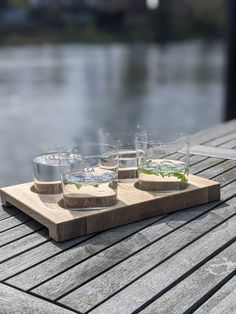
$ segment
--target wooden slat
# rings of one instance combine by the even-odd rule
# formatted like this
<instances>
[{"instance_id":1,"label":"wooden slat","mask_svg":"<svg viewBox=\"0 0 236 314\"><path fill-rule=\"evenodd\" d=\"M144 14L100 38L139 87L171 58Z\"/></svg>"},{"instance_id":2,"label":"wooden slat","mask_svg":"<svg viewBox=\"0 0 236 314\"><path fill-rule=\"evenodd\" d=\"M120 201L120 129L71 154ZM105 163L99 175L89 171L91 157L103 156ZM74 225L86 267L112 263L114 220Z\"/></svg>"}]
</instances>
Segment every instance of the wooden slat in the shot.
<instances>
[{"instance_id":1,"label":"wooden slat","mask_svg":"<svg viewBox=\"0 0 236 314\"><path fill-rule=\"evenodd\" d=\"M38 284L65 270L97 253L102 250L106 249L106 248L144 228L149 225L162 219L162 217L156 217L150 219L113 229L106 231L87 241L82 244L84 245L74 247L72 250L63 252L61 254L54 257L8 280L8 282L20 287L25 290L29 289ZM9 271L3 270L3 276L9 276ZM29 260L26 265L32 265ZM12 260L11 265L16 261ZM7 266L3 264L3 269Z\"/></svg>"},{"instance_id":2,"label":"wooden slat","mask_svg":"<svg viewBox=\"0 0 236 314\"><path fill-rule=\"evenodd\" d=\"M122 225L134 222L139 221L145 218L151 218L155 216L169 213L186 208L214 201L219 199L220 187L218 183L197 176L189 175L188 179L189 184L186 189L181 189L181 183L178 193L174 193L168 192L157 195L151 191L145 191L136 187L136 179L129 181L120 181L118 187L118 200L114 206L100 208L100 209L95 208L91 210L80 210L71 212L59 205L62 195L55 194L44 194L40 196L32 191L32 183L23 184L9 187L0 190L2 199L3 200L13 204L48 228L50 237L57 241L63 241L87 234L98 232ZM150 188L150 183L144 180L142 184ZM164 184L160 183L160 189L166 188Z\"/></svg>"},{"instance_id":3,"label":"wooden slat","mask_svg":"<svg viewBox=\"0 0 236 314\"><path fill-rule=\"evenodd\" d=\"M228 142L221 145L220 147L224 148L228 148L235 149L236 145L236 139L232 140Z\"/></svg>"},{"instance_id":4,"label":"wooden slat","mask_svg":"<svg viewBox=\"0 0 236 314\"><path fill-rule=\"evenodd\" d=\"M236 313L236 290L233 290L230 295L229 295L217 305L217 307L211 310L210 314L214 314L231 313Z\"/></svg>"},{"instance_id":5,"label":"wooden slat","mask_svg":"<svg viewBox=\"0 0 236 314\"><path fill-rule=\"evenodd\" d=\"M0 312L4 314L21 314L19 313L30 314L36 313L45 314L65 314L74 313L74 312L53 304L38 298L25 293L13 288L0 283Z\"/></svg>"},{"instance_id":6,"label":"wooden slat","mask_svg":"<svg viewBox=\"0 0 236 314\"><path fill-rule=\"evenodd\" d=\"M218 175L219 172L223 173L227 172L227 171L232 169L232 171L234 171L233 169L236 165L236 161L227 160L210 168L204 171L199 172L198 175L202 177L208 178L212 178Z\"/></svg>"},{"instance_id":7,"label":"wooden slat","mask_svg":"<svg viewBox=\"0 0 236 314\"><path fill-rule=\"evenodd\" d=\"M198 314L203 314L214 313L218 306L224 299L228 300L227 296L228 297L233 291L236 291L236 278L235 276L230 280L214 294L201 306L193 313ZM232 313L234 312L228 311L224 311L221 313ZM233 300L231 297L229 298L232 300ZM236 296L234 299L236 300Z\"/></svg>"},{"instance_id":8,"label":"wooden slat","mask_svg":"<svg viewBox=\"0 0 236 314\"><path fill-rule=\"evenodd\" d=\"M216 138L213 140L207 142L207 145L213 146L217 147L215 146L223 146L231 141L236 139L236 126L235 128L235 132L229 134Z\"/></svg>"},{"instance_id":9,"label":"wooden slat","mask_svg":"<svg viewBox=\"0 0 236 314\"><path fill-rule=\"evenodd\" d=\"M220 125L214 126L210 128L199 132L194 134L195 135L190 136L190 140L192 143L201 144L205 143L232 133L236 134L236 120L233 120L226 123Z\"/></svg>"},{"instance_id":10,"label":"wooden slat","mask_svg":"<svg viewBox=\"0 0 236 314\"><path fill-rule=\"evenodd\" d=\"M49 241L29 250L24 253L18 255L13 258L8 260L0 265L0 280L4 280L9 277L45 260L58 254L82 242L91 237L91 236L86 236L63 242L59 244L53 241Z\"/></svg>"},{"instance_id":11,"label":"wooden slat","mask_svg":"<svg viewBox=\"0 0 236 314\"><path fill-rule=\"evenodd\" d=\"M167 241L161 250L148 249L133 258L126 261L111 270L59 300L60 302L80 311L84 312L91 309L100 302L107 300L90 313L110 313L110 309L118 309L120 313L131 313L155 296L174 282L179 279L197 265L204 262L209 256L219 249L225 244L235 239L236 217L234 216L196 241L191 244L166 261L156 267L158 260L166 257L166 246L170 245L174 246L175 238L171 244ZM182 235L183 239L190 233L195 232L195 230L190 230ZM155 266L152 270L145 274L145 269L149 269ZM130 285L118 292L119 289L124 287L128 283ZM139 273L143 276L138 278ZM220 242L215 240L220 238ZM136 280L131 284L131 280ZM116 295L112 296L116 291Z\"/></svg>"},{"instance_id":12,"label":"wooden slat","mask_svg":"<svg viewBox=\"0 0 236 314\"><path fill-rule=\"evenodd\" d=\"M5 219L14 215L16 215L20 213L20 211L14 207L8 207L2 206L0 203L0 221ZM0 202L1 204L1 199Z\"/></svg>"},{"instance_id":13,"label":"wooden slat","mask_svg":"<svg viewBox=\"0 0 236 314\"><path fill-rule=\"evenodd\" d=\"M0 221L0 233L7 230L8 229L15 227L28 221L32 219L31 218L23 213L21 213L19 214Z\"/></svg>"},{"instance_id":14,"label":"wooden slat","mask_svg":"<svg viewBox=\"0 0 236 314\"><path fill-rule=\"evenodd\" d=\"M32 233L41 229L42 229L42 225L35 221L32 220L22 225L16 226L15 228L2 232L0 238L0 247L7 244L7 243Z\"/></svg>"},{"instance_id":15,"label":"wooden slat","mask_svg":"<svg viewBox=\"0 0 236 314\"><path fill-rule=\"evenodd\" d=\"M224 161L223 159L213 158L207 158L201 162L193 165L194 166L190 166L190 173L195 174L202 172L202 171L214 166Z\"/></svg>"},{"instance_id":16,"label":"wooden slat","mask_svg":"<svg viewBox=\"0 0 236 314\"><path fill-rule=\"evenodd\" d=\"M236 176L236 169L234 168L232 169L231 169L215 177L214 176L214 180L215 180L221 184L221 187L228 183L229 182L231 182L235 180ZM205 174L206 173L201 174L204 176ZM234 191L230 191L233 193L234 193Z\"/></svg>"},{"instance_id":17,"label":"wooden slat","mask_svg":"<svg viewBox=\"0 0 236 314\"><path fill-rule=\"evenodd\" d=\"M58 251L55 252L55 245L50 243L46 243L41 246L31 250L25 253L18 256L11 260L9 260L0 266L0 279L4 279L28 268L28 267L32 267L35 263L38 263L57 253ZM46 279L60 271L67 268L62 267L59 271L57 265L60 265L60 263L57 263L55 259L55 263L51 262L51 267L45 265L45 269L47 269L50 271L48 273L44 271L42 273L42 278L40 278L39 271L35 271L33 277L37 273L38 278L39 282L36 279L36 284ZM227 172L221 179L221 176L217 177L215 179L224 185L232 181L233 172ZM223 194L229 193L231 191L228 189L224 189ZM77 262L76 258L71 258L71 260ZM61 262L64 266L63 260L63 256ZM42 250L42 254L40 254L40 250ZM142 228L142 223L139 227ZM125 232L123 230L122 234ZM106 246L102 247L105 248ZM60 247L60 245L57 246ZM76 255L76 251L75 252Z\"/></svg>"},{"instance_id":18,"label":"wooden slat","mask_svg":"<svg viewBox=\"0 0 236 314\"><path fill-rule=\"evenodd\" d=\"M25 237L24 237L12 242L11 243L0 248L0 262L2 262L7 259L12 257L25 251L48 240L48 237L46 229L42 229L42 230L36 233L31 234Z\"/></svg>"},{"instance_id":19,"label":"wooden slat","mask_svg":"<svg viewBox=\"0 0 236 314\"><path fill-rule=\"evenodd\" d=\"M66 269L74 265L83 259L87 257L87 255L83 256L81 248L74 248L72 253L65 252L54 258L28 270L14 280L14 284L20 286L25 289L29 289L45 280L46 280ZM37 261L43 260L43 257L39 255L37 248L17 257L13 260L9 260L7 263L0 266L0 278L4 278L11 276L15 273L33 265ZM121 229L116 229L106 232L105 235L98 236L97 243L100 243L99 249L106 249L106 244L110 245L133 233L134 232L139 230L160 219L160 218L154 219L122 227ZM222 189L222 194L221 199L224 200L231 196L234 189L235 182ZM232 172L225 173L223 179L220 175L214 179L220 182L224 181L223 185L232 181ZM196 215L198 210L203 212L210 209L216 205L214 204L209 204L203 208L199 207L195 208L194 215ZM191 213L188 209L188 218L191 219ZM105 237L106 240L103 246L101 246L102 241ZM91 239L88 243L91 248L93 242L90 243ZM113 239L114 239L113 243L106 239ZM78 254L82 257L78 261ZM45 249L42 248L42 255ZM178 227L177 221L175 227ZM234 174L236 170L234 169ZM174 219L175 216L171 218ZM112 233L115 232L115 235ZM100 236L101 240L99 240Z\"/></svg>"},{"instance_id":20,"label":"wooden slat","mask_svg":"<svg viewBox=\"0 0 236 314\"><path fill-rule=\"evenodd\" d=\"M203 156L195 155L191 155L190 158L190 163L189 161L190 166L195 165L193 164L200 163L202 161L207 159L207 157Z\"/></svg>"},{"instance_id":21,"label":"wooden slat","mask_svg":"<svg viewBox=\"0 0 236 314\"><path fill-rule=\"evenodd\" d=\"M166 238L164 238L149 248L145 249L142 255L147 253L155 247L157 247L156 251L161 251L166 250L167 243L170 245L168 254L172 254L176 250L195 238L223 219L220 215L222 210L224 217L224 219L236 211L233 207L228 211L227 206L223 205L211 213L204 216L200 219L200 226L196 225L196 221L193 221L172 233L168 235L173 229L181 226L181 224L185 223L194 218L200 213L196 209L191 211L179 213L179 215L175 214L165 218L159 223L154 225L153 227L142 230L139 234L142 238L146 239L151 243L166 235ZM63 293L89 279L97 273L89 272L85 274L81 274L85 266L86 265L78 265L78 266L46 283L33 291L52 298L52 299L57 298ZM99 269L98 265L100 264L100 270L103 270L106 265L103 264L107 263L107 267L111 266L115 262L123 259L139 249L145 247L145 242L140 244L137 237L118 245L104 252L100 255L89 261L87 261L88 269L95 270L93 265L96 265L96 269ZM123 256L120 257L118 252L122 252ZM107 261L107 256L112 257L112 262L109 257ZM188 230L195 231L189 234ZM185 231L188 234L183 238ZM236 200L232 200L233 204L235 204ZM126 255L124 255L124 250L127 251ZM217 212L217 216L213 214ZM59 283L64 283L62 284L58 286Z\"/></svg>"},{"instance_id":22,"label":"wooden slat","mask_svg":"<svg viewBox=\"0 0 236 314\"><path fill-rule=\"evenodd\" d=\"M190 148L190 153L193 154L210 157L216 158L227 159L236 160L236 150L234 149L225 148L221 147L217 147L202 145L196 145Z\"/></svg>"},{"instance_id":23,"label":"wooden slat","mask_svg":"<svg viewBox=\"0 0 236 314\"><path fill-rule=\"evenodd\" d=\"M212 289L223 280L226 276L231 274L236 268L236 242L235 242L206 263L189 276L174 287L151 304L143 311L141 312L142 314L163 313L170 313L181 314L190 308ZM236 288L223 300L219 303L215 309L212 309L213 313L234 313L234 311L229 311L230 307L233 303L236 307ZM224 308L229 310L222 311Z\"/></svg>"},{"instance_id":24,"label":"wooden slat","mask_svg":"<svg viewBox=\"0 0 236 314\"><path fill-rule=\"evenodd\" d=\"M168 255L174 252L197 237L198 236L229 216L236 212L232 207L228 212L225 206L222 207L215 210L205 216L201 217L201 225L200 227L198 221L193 221L173 233L169 235L167 234L179 225L172 222L179 218L182 223L194 218L194 214L197 215L197 212L192 211L192 216L189 212L187 217L183 215L178 217L172 215L151 228L147 228L139 233L137 236L127 240L123 244L122 242L91 259L83 263L47 282L33 291L41 295L46 296L52 299L56 299L65 293L87 281L102 271L134 253L151 243L166 235L166 238L164 238L150 248L146 248L143 253L150 254L150 249L156 246L167 254L167 246L168 248ZM90 271L86 272L82 271L87 267ZM187 234L185 238L182 237L185 231ZM223 212L224 218L221 217L221 211ZM146 241L140 241L140 239L146 239ZM192 234L189 234L189 230L191 230ZM168 241L169 245L164 244ZM236 204L236 199L233 203Z\"/></svg>"}]
</instances>

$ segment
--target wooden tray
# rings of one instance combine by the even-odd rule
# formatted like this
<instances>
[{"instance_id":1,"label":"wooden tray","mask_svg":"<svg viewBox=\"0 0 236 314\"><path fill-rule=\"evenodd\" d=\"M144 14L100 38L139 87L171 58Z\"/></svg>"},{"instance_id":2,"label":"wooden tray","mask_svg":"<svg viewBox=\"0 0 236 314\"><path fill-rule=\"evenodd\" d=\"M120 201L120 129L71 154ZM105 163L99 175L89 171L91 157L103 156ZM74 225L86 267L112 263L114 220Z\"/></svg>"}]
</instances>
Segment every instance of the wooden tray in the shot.
<instances>
[{"instance_id":1,"label":"wooden tray","mask_svg":"<svg viewBox=\"0 0 236 314\"><path fill-rule=\"evenodd\" d=\"M197 176L189 175L189 187L184 190L172 193L156 193L138 190L135 186L136 180L124 180L119 184L118 191L118 200L116 205L100 209L78 210L70 210L64 209L59 205L62 198L62 194L37 194L32 190L33 182L7 187L0 189L1 198L3 205L11 204L18 208L48 228L50 237L56 241L64 241L79 236L105 230L110 228L163 214L170 213L182 209L206 203L220 199L220 184L214 181L208 180Z\"/></svg>"}]
</instances>

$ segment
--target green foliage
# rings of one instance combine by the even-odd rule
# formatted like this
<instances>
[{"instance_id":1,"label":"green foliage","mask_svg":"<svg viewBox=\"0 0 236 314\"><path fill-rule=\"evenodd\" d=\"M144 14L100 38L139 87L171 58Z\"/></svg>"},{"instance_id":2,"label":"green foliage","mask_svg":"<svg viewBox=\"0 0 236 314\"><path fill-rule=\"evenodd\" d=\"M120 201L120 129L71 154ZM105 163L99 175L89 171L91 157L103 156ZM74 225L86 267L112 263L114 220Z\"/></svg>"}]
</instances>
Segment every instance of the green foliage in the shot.
<instances>
[{"instance_id":1,"label":"green foliage","mask_svg":"<svg viewBox=\"0 0 236 314\"><path fill-rule=\"evenodd\" d=\"M187 183L187 170L185 169L178 169L178 164L176 165L171 162L172 161L168 161L158 164L160 165L154 164L152 164L152 160L147 160L143 166L138 168L139 173L144 173L142 174L150 175L161 176L162 178L167 177L175 177L183 183Z\"/></svg>"}]
</instances>

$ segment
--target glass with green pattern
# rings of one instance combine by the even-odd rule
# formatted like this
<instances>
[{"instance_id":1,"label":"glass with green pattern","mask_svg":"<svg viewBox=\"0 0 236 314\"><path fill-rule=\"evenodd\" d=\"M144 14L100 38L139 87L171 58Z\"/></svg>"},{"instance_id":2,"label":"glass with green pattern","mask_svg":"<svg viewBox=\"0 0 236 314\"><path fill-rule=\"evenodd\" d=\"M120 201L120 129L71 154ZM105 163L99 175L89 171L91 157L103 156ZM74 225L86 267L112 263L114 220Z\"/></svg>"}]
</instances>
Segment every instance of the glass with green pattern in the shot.
<instances>
[{"instance_id":1,"label":"glass with green pattern","mask_svg":"<svg viewBox=\"0 0 236 314\"><path fill-rule=\"evenodd\" d=\"M187 188L188 184L189 164L189 141L183 137L175 142L165 143L160 143L153 141L136 142L136 146L138 159L138 176L139 188L143 190L165 192L178 191Z\"/></svg>"},{"instance_id":2,"label":"glass with green pattern","mask_svg":"<svg viewBox=\"0 0 236 314\"><path fill-rule=\"evenodd\" d=\"M66 208L89 208L111 206L116 204L118 175L118 149L116 145L100 144L82 144L73 148L71 152L71 158L66 167L64 167L64 172L62 176L62 181L64 204Z\"/></svg>"}]
</instances>

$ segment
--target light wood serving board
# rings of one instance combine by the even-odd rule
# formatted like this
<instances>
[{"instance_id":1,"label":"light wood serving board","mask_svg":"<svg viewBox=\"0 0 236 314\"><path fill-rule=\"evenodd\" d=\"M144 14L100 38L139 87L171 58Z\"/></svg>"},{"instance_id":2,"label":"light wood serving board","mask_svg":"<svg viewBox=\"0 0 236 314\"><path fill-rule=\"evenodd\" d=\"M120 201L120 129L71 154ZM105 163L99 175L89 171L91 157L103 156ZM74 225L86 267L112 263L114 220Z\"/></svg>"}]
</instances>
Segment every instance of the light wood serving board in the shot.
<instances>
[{"instance_id":1,"label":"light wood serving board","mask_svg":"<svg viewBox=\"0 0 236 314\"><path fill-rule=\"evenodd\" d=\"M136 180L124 180L119 183L117 204L113 206L100 209L88 209L68 210L63 208L59 205L62 198L62 194L39 194L32 191L33 182L7 187L0 189L1 200L4 205L11 204L30 216L48 228L50 237L56 241L64 241L79 236L104 230L121 225L164 214L206 203L220 199L220 184L214 181L209 180L193 175L189 175L189 185L187 189L181 191L170 193L159 193L147 191L141 191L135 187Z\"/></svg>"}]
</instances>

